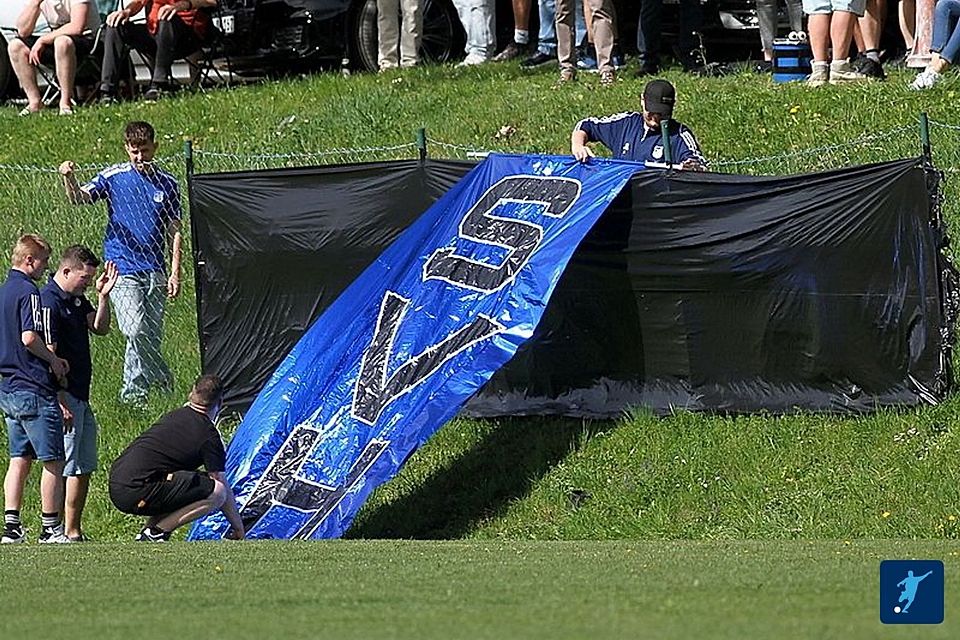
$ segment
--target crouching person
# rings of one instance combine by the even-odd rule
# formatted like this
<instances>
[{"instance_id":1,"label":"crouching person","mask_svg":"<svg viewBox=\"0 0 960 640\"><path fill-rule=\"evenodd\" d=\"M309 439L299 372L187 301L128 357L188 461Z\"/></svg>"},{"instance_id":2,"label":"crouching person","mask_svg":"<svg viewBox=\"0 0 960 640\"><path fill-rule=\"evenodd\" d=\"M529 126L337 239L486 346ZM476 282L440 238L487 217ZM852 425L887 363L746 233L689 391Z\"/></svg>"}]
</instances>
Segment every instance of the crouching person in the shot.
<instances>
[{"instance_id":1,"label":"crouching person","mask_svg":"<svg viewBox=\"0 0 960 640\"><path fill-rule=\"evenodd\" d=\"M181 526L215 511L222 510L231 527L228 536L234 539L243 539L244 530L233 493L224 476L226 454L222 439L214 423L219 412L222 398L222 384L217 376L203 375L195 382L184 407L167 413L155 424L131 443L112 466L109 479L109 493L114 504L121 512L147 517L144 527L136 537L137 541L160 542L168 540L172 532ZM202 464L204 471L197 471Z\"/></svg>"}]
</instances>

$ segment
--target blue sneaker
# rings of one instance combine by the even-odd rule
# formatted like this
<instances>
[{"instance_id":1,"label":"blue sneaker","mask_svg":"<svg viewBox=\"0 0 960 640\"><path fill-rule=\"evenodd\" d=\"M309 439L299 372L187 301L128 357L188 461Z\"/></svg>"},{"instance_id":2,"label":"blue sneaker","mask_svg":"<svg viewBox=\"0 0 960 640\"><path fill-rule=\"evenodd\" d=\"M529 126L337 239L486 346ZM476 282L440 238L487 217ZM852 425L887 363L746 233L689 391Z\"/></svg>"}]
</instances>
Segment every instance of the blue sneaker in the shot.
<instances>
[{"instance_id":1,"label":"blue sneaker","mask_svg":"<svg viewBox=\"0 0 960 640\"><path fill-rule=\"evenodd\" d=\"M590 72L596 72L598 67L596 58L589 54L588 54L578 59L577 66L579 70Z\"/></svg>"},{"instance_id":2,"label":"blue sneaker","mask_svg":"<svg viewBox=\"0 0 960 640\"><path fill-rule=\"evenodd\" d=\"M611 56L611 62L615 70L619 70L625 67L626 63L623 55L620 51L615 51Z\"/></svg>"}]
</instances>

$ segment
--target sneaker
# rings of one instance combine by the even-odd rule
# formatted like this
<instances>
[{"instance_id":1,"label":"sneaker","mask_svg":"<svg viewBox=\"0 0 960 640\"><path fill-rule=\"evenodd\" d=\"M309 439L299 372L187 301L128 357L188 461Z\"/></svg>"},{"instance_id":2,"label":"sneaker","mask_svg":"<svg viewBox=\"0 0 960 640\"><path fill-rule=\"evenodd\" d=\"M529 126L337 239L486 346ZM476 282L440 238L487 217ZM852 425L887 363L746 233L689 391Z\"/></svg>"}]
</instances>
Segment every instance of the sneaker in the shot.
<instances>
[{"instance_id":1,"label":"sneaker","mask_svg":"<svg viewBox=\"0 0 960 640\"><path fill-rule=\"evenodd\" d=\"M932 87L943 78L941 74L928 68L920 72L909 86L913 90L925 90Z\"/></svg>"},{"instance_id":2,"label":"sneaker","mask_svg":"<svg viewBox=\"0 0 960 640\"><path fill-rule=\"evenodd\" d=\"M135 537L135 541L142 542L165 542L169 540L171 533L169 532L165 532L157 528L151 527L146 527Z\"/></svg>"},{"instance_id":3,"label":"sneaker","mask_svg":"<svg viewBox=\"0 0 960 640\"><path fill-rule=\"evenodd\" d=\"M555 53L549 54L538 51L531 56L520 63L520 67L528 69L535 68L557 63L558 59Z\"/></svg>"},{"instance_id":4,"label":"sneaker","mask_svg":"<svg viewBox=\"0 0 960 640\"><path fill-rule=\"evenodd\" d=\"M44 527L38 539L39 544L68 544L72 542L64 533L62 523L53 527Z\"/></svg>"},{"instance_id":5,"label":"sneaker","mask_svg":"<svg viewBox=\"0 0 960 640\"><path fill-rule=\"evenodd\" d=\"M514 42L509 43L507 46L492 58L492 62L503 62L512 60L527 54L528 45L521 44Z\"/></svg>"},{"instance_id":6,"label":"sneaker","mask_svg":"<svg viewBox=\"0 0 960 640\"><path fill-rule=\"evenodd\" d=\"M853 69L869 78L880 80L885 80L886 76L881 63L865 56L857 59Z\"/></svg>"},{"instance_id":7,"label":"sneaker","mask_svg":"<svg viewBox=\"0 0 960 640\"><path fill-rule=\"evenodd\" d=\"M840 61L834 61L830 63L829 78L829 83L833 84L862 83L870 80L869 77L855 70L848 60L842 60Z\"/></svg>"},{"instance_id":8,"label":"sneaker","mask_svg":"<svg viewBox=\"0 0 960 640\"><path fill-rule=\"evenodd\" d=\"M111 106L117 104L118 101L116 96L112 93L103 92L99 95L97 99L97 104L103 106Z\"/></svg>"},{"instance_id":9,"label":"sneaker","mask_svg":"<svg viewBox=\"0 0 960 640\"><path fill-rule=\"evenodd\" d=\"M611 56L611 63L615 70L620 70L626 66L625 56L618 50L615 49Z\"/></svg>"},{"instance_id":10,"label":"sneaker","mask_svg":"<svg viewBox=\"0 0 960 640\"><path fill-rule=\"evenodd\" d=\"M589 54L577 59L577 66L578 70L589 72L597 72L598 68L598 64L596 58Z\"/></svg>"},{"instance_id":11,"label":"sneaker","mask_svg":"<svg viewBox=\"0 0 960 640\"><path fill-rule=\"evenodd\" d=\"M150 85L143 95L143 99L148 102L156 102L161 98L162 94L160 87L154 85Z\"/></svg>"},{"instance_id":12,"label":"sneaker","mask_svg":"<svg viewBox=\"0 0 960 640\"><path fill-rule=\"evenodd\" d=\"M455 66L460 68L481 65L488 62L488 58L476 53L470 53Z\"/></svg>"},{"instance_id":13,"label":"sneaker","mask_svg":"<svg viewBox=\"0 0 960 640\"><path fill-rule=\"evenodd\" d=\"M812 62L812 71L806 81L806 85L812 87L819 87L828 83L830 79L831 65L826 62Z\"/></svg>"},{"instance_id":14,"label":"sneaker","mask_svg":"<svg viewBox=\"0 0 960 640\"><path fill-rule=\"evenodd\" d=\"M763 74L768 74L773 72L773 62L766 60L760 60L753 63L752 70L754 73Z\"/></svg>"},{"instance_id":15,"label":"sneaker","mask_svg":"<svg viewBox=\"0 0 960 640\"><path fill-rule=\"evenodd\" d=\"M576 81L576 70L572 68L564 68L560 70L560 76L559 81L562 83L567 83Z\"/></svg>"},{"instance_id":16,"label":"sneaker","mask_svg":"<svg viewBox=\"0 0 960 640\"><path fill-rule=\"evenodd\" d=\"M6 525L1 539L0 540L0 544L18 544L26 542L26 534L22 525L16 526L12 526Z\"/></svg>"},{"instance_id":17,"label":"sneaker","mask_svg":"<svg viewBox=\"0 0 960 640\"><path fill-rule=\"evenodd\" d=\"M610 69L606 69L600 72L600 86L612 86L616 81L615 72Z\"/></svg>"}]
</instances>

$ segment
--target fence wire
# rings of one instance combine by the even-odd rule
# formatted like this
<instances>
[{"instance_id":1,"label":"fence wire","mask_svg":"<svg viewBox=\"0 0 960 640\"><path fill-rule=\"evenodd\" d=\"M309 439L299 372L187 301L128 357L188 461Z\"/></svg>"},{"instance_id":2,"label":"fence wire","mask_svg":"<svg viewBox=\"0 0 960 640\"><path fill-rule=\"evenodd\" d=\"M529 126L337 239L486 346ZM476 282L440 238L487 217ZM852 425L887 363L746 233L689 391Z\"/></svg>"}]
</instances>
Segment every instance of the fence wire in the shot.
<instances>
[{"instance_id":1,"label":"fence wire","mask_svg":"<svg viewBox=\"0 0 960 640\"><path fill-rule=\"evenodd\" d=\"M177 347L161 342L170 287L172 238L166 231L187 207L186 160L181 154L157 158L152 165L158 170L147 177L128 174L121 165L93 165L76 167L77 182L102 196L94 204L76 205L69 202L58 167L0 164L0 209L4 214L8 248L19 234L38 231L49 239L57 252L72 244L86 244L103 257L120 260L124 280L112 296L117 325L126 340L120 397L136 402L151 389L169 390L172 380L167 361L177 364ZM492 148L482 148L426 137L419 143L351 149L328 149L297 153L239 153L220 149L194 148L193 153L194 170L200 174L418 158L424 150L433 158L476 160L493 151L519 153L529 149L510 149L508 134ZM815 148L791 148L776 156L737 158L715 153L710 167L713 171L759 175L785 175L832 169L919 155L922 147L917 126L905 126ZM960 195L954 175L960 171L960 125L930 121L930 135L935 166L944 173L943 212L950 233L960 238ZM187 309L194 293L188 222L182 222L180 286L187 289L187 302L177 313L178 326L168 330L168 343L176 334L191 333ZM53 222L47 229L35 229L36 212L45 211Z\"/></svg>"}]
</instances>

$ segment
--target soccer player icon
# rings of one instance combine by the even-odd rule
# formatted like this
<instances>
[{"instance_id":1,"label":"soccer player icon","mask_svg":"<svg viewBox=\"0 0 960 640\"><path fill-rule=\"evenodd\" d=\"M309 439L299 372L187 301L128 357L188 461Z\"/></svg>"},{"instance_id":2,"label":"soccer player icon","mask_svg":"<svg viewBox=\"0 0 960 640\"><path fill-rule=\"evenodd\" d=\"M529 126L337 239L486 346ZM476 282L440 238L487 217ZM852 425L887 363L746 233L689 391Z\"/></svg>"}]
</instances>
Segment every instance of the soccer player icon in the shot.
<instances>
[{"instance_id":1,"label":"soccer player icon","mask_svg":"<svg viewBox=\"0 0 960 640\"><path fill-rule=\"evenodd\" d=\"M908 570L906 577L896 585L898 587L903 586L903 590L900 595L898 602L906 602L901 612L906 613L913 602L917 592L918 584L933 572L929 571L921 577L915 577L912 570Z\"/></svg>"}]
</instances>

